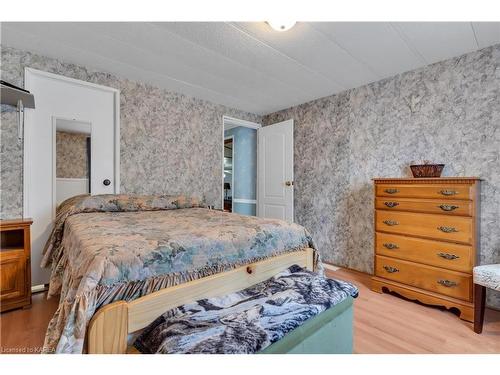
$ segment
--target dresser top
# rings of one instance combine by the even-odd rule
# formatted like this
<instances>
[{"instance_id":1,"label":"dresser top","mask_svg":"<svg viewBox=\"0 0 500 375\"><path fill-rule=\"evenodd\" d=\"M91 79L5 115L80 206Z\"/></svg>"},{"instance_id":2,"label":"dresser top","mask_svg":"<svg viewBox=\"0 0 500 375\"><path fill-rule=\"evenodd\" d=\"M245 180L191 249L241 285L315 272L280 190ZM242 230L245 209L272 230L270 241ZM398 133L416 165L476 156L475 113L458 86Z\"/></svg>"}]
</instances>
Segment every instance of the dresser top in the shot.
<instances>
[{"instance_id":1,"label":"dresser top","mask_svg":"<svg viewBox=\"0 0 500 375\"><path fill-rule=\"evenodd\" d=\"M404 178L373 178L374 183L413 183L417 182L428 183L472 183L482 180L478 177L456 177L422 178L413 178L408 177Z\"/></svg>"}]
</instances>

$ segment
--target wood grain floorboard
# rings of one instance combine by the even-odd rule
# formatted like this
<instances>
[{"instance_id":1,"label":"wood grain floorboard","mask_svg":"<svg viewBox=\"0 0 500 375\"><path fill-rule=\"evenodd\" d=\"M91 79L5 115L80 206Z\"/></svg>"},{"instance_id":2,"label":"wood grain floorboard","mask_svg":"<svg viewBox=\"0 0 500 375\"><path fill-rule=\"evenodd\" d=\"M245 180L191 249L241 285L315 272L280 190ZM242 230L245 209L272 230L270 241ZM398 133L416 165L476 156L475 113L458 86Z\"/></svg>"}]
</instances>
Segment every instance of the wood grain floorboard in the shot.
<instances>
[{"instance_id":1,"label":"wood grain floorboard","mask_svg":"<svg viewBox=\"0 0 500 375\"><path fill-rule=\"evenodd\" d=\"M486 309L484 329L481 335L475 334L472 329L472 323L465 322L449 311L412 302L391 294L380 294L370 290L370 275L350 270L341 269L337 271L325 271L329 277L350 281L357 285L360 291L360 296L354 301L354 353L500 353L500 312L492 309Z\"/></svg>"},{"instance_id":2,"label":"wood grain floorboard","mask_svg":"<svg viewBox=\"0 0 500 375\"><path fill-rule=\"evenodd\" d=\"M360 293L354 304L354 353L500 353L500 312L487 308L483 333L479 336L472 331L472 324L459 319L451 312L411 302L389 294L380 294L370 290L370 275L343 269L336 271L326 271L328 276L352 282L358 286ZM42 346L47 325L57 307L58 300L54 298L47 300L44 292L33 295L33 304L30 309L9 311L0 315L0 353L39 352Z\"/></svg>"},{"instance_id":3,"label":"wood grain floorboard","mask_svg":"<svg viewBox=\"0 0 500 375\"><path fill-rule=\"evenodd\" d=\"M39 353L42 349L45 333L49 322L57 308L58 304L58 298L51 298L47 300L47 296L45 292L37 293L32 295L32 304L31 308L13 310L0 314L0 353L20 354L29 353Z\"/></svg>"}]
</instances>

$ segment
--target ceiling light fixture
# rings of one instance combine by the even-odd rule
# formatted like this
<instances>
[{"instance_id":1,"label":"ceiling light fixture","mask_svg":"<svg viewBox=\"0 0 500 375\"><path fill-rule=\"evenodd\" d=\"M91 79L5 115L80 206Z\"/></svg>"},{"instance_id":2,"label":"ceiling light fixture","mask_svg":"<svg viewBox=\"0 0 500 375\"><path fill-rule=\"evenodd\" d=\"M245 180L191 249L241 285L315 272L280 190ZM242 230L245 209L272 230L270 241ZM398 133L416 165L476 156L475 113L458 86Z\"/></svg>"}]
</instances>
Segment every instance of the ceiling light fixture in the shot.
<instances>
[{"instance_id":1,"label":"ceiling light fixture","mask_svg":"<svg viewBox=\"0 0 500 375\"><path fill-rule=\"evenodd\" d=\"M292 28L296 23L295 21L266 21L269 26L275 30L281 32L286 31Z\"/></svg>"}]
</instances>

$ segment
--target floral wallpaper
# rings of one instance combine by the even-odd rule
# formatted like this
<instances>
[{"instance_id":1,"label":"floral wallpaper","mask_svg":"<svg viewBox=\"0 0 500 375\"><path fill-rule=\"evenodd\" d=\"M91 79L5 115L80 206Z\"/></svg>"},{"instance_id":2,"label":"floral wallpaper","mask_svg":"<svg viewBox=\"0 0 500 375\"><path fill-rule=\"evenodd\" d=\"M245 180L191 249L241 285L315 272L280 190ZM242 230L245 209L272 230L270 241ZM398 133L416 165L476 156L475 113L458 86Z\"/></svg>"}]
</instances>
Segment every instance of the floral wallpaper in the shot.
<instances>
[{"instance_id":1,"label":"floral wallpaper","mask_svg":"<svg viewBox=\"0 0 500 375\"><path fill-rule=\"evenodd\" d=\"M259 116L165 90L142 83L132 81L86 67L1 45L1 79L23 87L24 67L29 67L115 88L120 89L121 143L121 192L145 194L185 194L198 196L211 205L221 207L222 187L222 116L226 115L260 123ZM0 170L0 218L13 218L22 216L22 205L23 144L17 138L17 126L15 108L2 105L0 135L1 139Z\"/></svg>"},{"instance_id":2,"label":"floral wallpaper","mask_svg":"<svg viewBox=\"0 0 500 375\"><path fill-rule=\"evenodd\" d=\"M372 178L412 176L408 168L412 162L424 159L447 164L442 175L449 176L477 176L483 179L481 197L481 239L480 264L500 263L500 44L491 47L328 97L317 100L265 116L263 122L269 124L293 118L295 122L294 138L295 176L295 208L296 222L303 225L312 233L324 260L334 264L366 272L373 272L373 195ZM488 303L500 308L500 293L488 293Z\"/></svg>"},{"instance_id":3,"label":"floral wallpaper","mask_svg":"<svg viewBox=\"0 0 500 375\"><path fill-rule=\"evenodd\" d=\"M61 131L56 131L56 177L61 178L88 178L87 143L87 139L88 135L77 133L73 133Z\"/></svg>"},{"instance_id":4,"label":"floral wallpaper","mask_svg":"<svg viewBox=\"0 0 500 375\"><path fill-rule=\"evenodd\" d=\"M500 44L491 47L281 111L265 116L263 121L268 124L291 118L295 119L295 219L312 233L324 260L342 266L366 272L373 271L373 202L371 178L409 176L408 164L424 159L447 164L442 175L482 177L481 232L480 264L500 263L500 172ZM23 68L27 66L121 89L121 192L185 194L201 195L208 203L220 207L222 168L222 116L227 115L257 122L261 121L260 117L91 69L4 46L1 52L1 79L19 85L23 85ZM1 120L0 189L0 213L3 218L20 216L22 212L22 143L17 142L17 128L13 108L2 106ZM488 304L500 308L500 294L488 292Z\"/></svg>"}]
</instances>

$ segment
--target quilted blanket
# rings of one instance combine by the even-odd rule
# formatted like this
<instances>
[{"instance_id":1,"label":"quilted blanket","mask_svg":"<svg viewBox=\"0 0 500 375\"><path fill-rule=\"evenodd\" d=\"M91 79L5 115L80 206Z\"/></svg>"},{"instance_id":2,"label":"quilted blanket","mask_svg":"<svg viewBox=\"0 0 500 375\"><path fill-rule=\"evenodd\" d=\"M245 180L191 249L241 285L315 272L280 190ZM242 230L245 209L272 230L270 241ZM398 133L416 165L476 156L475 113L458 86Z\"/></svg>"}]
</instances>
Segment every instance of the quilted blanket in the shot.
<instances>
[{"instance_id":1,"label":"quilted blanket","mask_svg":"<svg viewBox=\"0 0 500 375\"><path fill-rule=\"evenodd\" d=\"M243 354L256 353L282 338L287 334L322 312L341 302L350 296L354 297L358 296L358 289L351 283L326 278L297 266L293 266L283 272L268 280L238 292L221 297L205 299L178 307L165 313L148 326L134 342L134 346L141 352L147 354L184 354L190 353L204 354Z\"/></svg>"},{"instance_id":2,"label":"quilted blanket","mask_svg":"<svg viewBox=\"0 0 500 375\"><path fill-rule=\"evenodd\" d=\"M88 323L98 308L118 300L132 300L161 289L228 270L286 252L315 247L306 229L298 225L277 220L238 215L202 208L197 200L180 196L155 196L99 195L95 196L78 196L63 203L58 211L55 225L44 251L43 265L52 269L49 292L49 296L60 295L60 304L48 327L44 345L44 353L82 353L84 346L84 339ZM316 263L320 264L316 251Z\"/></svg>"}]
</instances>

